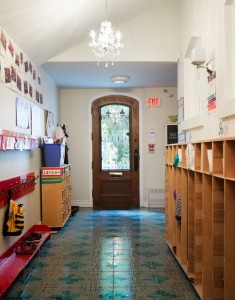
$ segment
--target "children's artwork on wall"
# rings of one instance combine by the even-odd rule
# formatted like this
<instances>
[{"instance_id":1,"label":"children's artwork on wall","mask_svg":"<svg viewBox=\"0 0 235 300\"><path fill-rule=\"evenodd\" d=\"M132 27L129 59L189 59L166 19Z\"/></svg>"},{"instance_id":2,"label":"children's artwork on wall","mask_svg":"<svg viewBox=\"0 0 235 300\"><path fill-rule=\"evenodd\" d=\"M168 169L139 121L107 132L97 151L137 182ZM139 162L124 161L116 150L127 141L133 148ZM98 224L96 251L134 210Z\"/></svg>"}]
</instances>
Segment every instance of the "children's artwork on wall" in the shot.
<instances>
[{"instance_id":1,"label":"children's artwork on wall","mask_svg":"<svg viewBox=\"0 0 235 300\"><path fill-rule=\"evenodd\" d=\"M29 60L29 70L32 76L32 64Z\"/></svg>"},{"instance_id":2,"label":"children's artwork on wall","mask_svg":"<svg viewBox=\"0 0 235 300\"><path fill-rule=\"evenodd\" d=\"M40 95L37 89L36 90L36 100L39 104L40 102Z\"/></svg>"},{"instance_id":3,"label":"children's artwork on wall","mask_svg":"<svg viewBox=\"0 0 235 300\"><path fill-rule=\"evenodd\" d=\"M37 101L36 94L36 89L35 85L31 80L32 84L31 87L32 85L32 100L34 100L37 104L40 102Z\"/></svg>"},{"instance_id":4,"label":"children's artwork on wall","mask_svg":"<svg viewBox=\"0 0 235 300\"><path fill-rule=\"evenodd\" d=\"M184 99L183 97L179 99L178 102L178 123L182 123L180 122L184 121Z\"/></svg>"},{"instance_id":5,"label":"children's artwork on wall","mask_svg":"<svg viewBox=\"0 0 235 300\"><path fill-rule=\"evenodd\" d=\"M22 82L21 78L19 74L17 74L17 88L21 93L22 89Z\"/></svg>"},{"instance_id":6,"label":"children's artwork on wall","mask_svg":"<svg viewBox=\"0 0 235 300\"><path fill-rule=\"evenodd\" d=\"M18 46L7 34L0 26L0 80L9 88L15 91L16 93L25 97L31 101L39 105L43 105L43 98L41 80L39 69L35 66L31 60Z\"/></svg>"},{"instance_id":7,"label":"children's artwork on wall","mask_svg":"<svg viewBox=\"0 0 235 300\"><path fill-rule=\"evenodd\" d=\"M208 91L207 104L208 116L211 117L215 116L216 112L216 83L216 79L213 79L208 82Z\"/></svg>"},{"instance_id":8,"label":"children's artwork on wall","mask_svg":"<svg viewBox=\"0 0 235 300\"><path fill-rule=\"evenodd\" d=\"M223 124L221 121L219 124L219 136L224 137L226 137L228 133L228 124Z\"/></svg>"},{"instance_id":9,"label":"children's artwork on wall","mask_svg":"<svg viewBox=\"0 0 235 300\"><path fill-rule=\"evenodd\" d=\"M19 54L15 53L15 63L19 68L20 64L20 59Z\"/></svg>"},{"instance_id":10,"label":"children's artwork on wall","mask_svg":"<svg viewBox=\"0 0 235 300\"><path fill-rule=\"evenodd\" d=\"M3 58L0 54L0 82L4 82L4 63Z\"/></svg>"},{"instance_id":11,"label":"children's artwork on wall","mask_svg":"<svg viewBox=\"0 0 235 300\"><path fill-rule=\"evenodd\" d=\"M1 37L0 50L0 54L4 56L6 56L7 42L7 38L5 33L2 28L0 32L1 33Z\"/></svg>"},{"instance_id":12,"label":"children's artwork on wall","mask_svg":"<svg viewBox=\"0 0 235 300\"><path fill-rule=\"evenodd\" d=\"M37 71L33 70L33 79L35 82L36 78L36 72Z\"/></svg>"},{"instance_id":13,"label":"children's artwork on wall","mask_svg":"<svg viewBox=\"0 0 235 300\"><path fill-rule=\"evenodd\" d=\"M29 70L28 61L25 61L24 64L25 69L25 73L26 75Z\"/></svg>"},{"instance_id":14,"label":"children's artwork on wall","mask_svg":"<svg viewBox=\"0 0 235 300\"><path fill-rule=\"evenodd\" d=\"M5 65L4 70L4 74L5 82L6 84L10 84L11 82L11 72L10 65L8 66Z\"/></svg>"},{"instance_id":15,"label":"children's artwork on wall","mask_svg":"<svg viewBox=\"0 0 235 300\"><path fill-rule=\"evenodd\" d=\"M15 52L13 43L9 38L8 45L8 49L10 53L11 60L13 60L14 56L14 50Z\"/></svg>"},{"instance_id":16,"label":"children's artwork on wall","mask_svg":"<svg viewBox=\"0 0 235 300\"><path fill-rule=\"evenodd\" d=\"M40 144L40 137L44 135L44 121L41 120L44 120L44 110L37 105L31 103L31 116L32 122L31 126L32 130L32 135L33 137L38 139L38 144Z\"/></svg>"},{"instance_id":17,"label":"children's artwork on wall","mask_svg":"<svg viewBox=\"0 0 235 300\"><path fill-rule=\"evenodd\" d=\"M185 132L178 132L178 143L185 143L186 141L186 136Z\"/></svg>"},{"instance_id":18,"label":"children's artwork on wall","mask_svg":"<svg viewBox=\"0 0 235 300\"><path fill-rule=\"evenodd\" d=\"M43 104L43 95L44 94L40 93L40 104Z\"/></svg>"},{"instance_id":19,"label":"children's artwork on wall","mask_svg":"<svg viewBox=\"0 0 235 300\"><path fill-rule=\"evenodd\" d=\"M14 66L11 66L11 80L16 83L16 68L15 70Z\"/></svg>"},{"instance_id":20,"label":"children's artwork on wall","mask_svg":"<svg viewBox=\"0 0 235 300\"><path fill-rule=\"evenodd\" d=\"M45 118L45 136L52 137L54 136L55 127L54 120L54 114L51 112L47 110L44 110Z\"/></svg>"},{"instance_id":21,"label":"children's artwork on wall","mask_svg":"<svg viewBox=\"0 0 235 300\"><path fill-rule=\"evenodd\" d=\"M23 85L24 83L24 95L28 95L29 93L28 81L26 80L25 79Z\"/></svg>"},{"instance_id":22,"label":"children's artwork on wall","mask_svg":"<svg viewBox=\"0 0 235 300\"><path fill-rule=\"evenodd\" d=\"M23 65L24 63L24 59L22 51L20 54L20 65Z\"/></svg>"},{"instance_id":23,"label":"children's artwork on wall","mask_svg":"<svg viewBox=\"0 0 235 300\"><path fill-rule=\"evenodd\" d=\"M30 109L29 102L26 100L22 99L19 97L17 97L16 100L16 126L23 129L29 129L30 127Z\"/></svg>"},{"instance_id":24,"label":"children's artwork on wall","mask_svg":"<svg viewBox=\"0 0 235 300\"><path fill-rule=\"evenodd\" d=\"M29 94L32 100L33 96L33 89L31 84L29 84Z\"/></svg>"}]
</instances>

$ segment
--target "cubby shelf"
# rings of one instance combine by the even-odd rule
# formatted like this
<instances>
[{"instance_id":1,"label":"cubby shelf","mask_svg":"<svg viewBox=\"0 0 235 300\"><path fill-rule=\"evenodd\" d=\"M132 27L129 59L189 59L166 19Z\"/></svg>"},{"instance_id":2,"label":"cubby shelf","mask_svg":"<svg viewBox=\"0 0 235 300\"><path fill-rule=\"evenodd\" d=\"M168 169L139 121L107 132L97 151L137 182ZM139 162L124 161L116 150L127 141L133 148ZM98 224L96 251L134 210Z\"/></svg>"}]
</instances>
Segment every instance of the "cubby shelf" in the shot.
<instances>
[{"instance_id":1,"label":"cubby shelf","mask_svg":"<svg viewBox=\"0 0 235 300\"><path fill-rule=\"evenodd\" d=\"M67 164L59 167L45 167L41 168L41 174L42 196L42 220L43 224L46 224L52 228L62 228L68 219L71 213L71 181L70 177L71 165Z\"/></svg>"},{"instance_id":2,"label":"cubby shelf","mask_svg":"<svg viewBox=\"0 0 235 300\"><path fill-rule=\"evenodd\" d=\"M187 144L182 144L166 145L166 151L167 155L165 168L166 188L166 197L165 201L166 215L166 241L169 247L193 285L201 299L206 300L226 300L235 299L234 279L235 259L235 241L234 237L235 227L235 203L234 199L235 191L235 138L226 138L224 139L198 141ZM175 201L174 194L176 190L176 196L182 195L181 223L179 224L175 218L177 198ZM178 152L180 161L177 167L173 166L174 157Z\"/></svg>"}]
</instances>

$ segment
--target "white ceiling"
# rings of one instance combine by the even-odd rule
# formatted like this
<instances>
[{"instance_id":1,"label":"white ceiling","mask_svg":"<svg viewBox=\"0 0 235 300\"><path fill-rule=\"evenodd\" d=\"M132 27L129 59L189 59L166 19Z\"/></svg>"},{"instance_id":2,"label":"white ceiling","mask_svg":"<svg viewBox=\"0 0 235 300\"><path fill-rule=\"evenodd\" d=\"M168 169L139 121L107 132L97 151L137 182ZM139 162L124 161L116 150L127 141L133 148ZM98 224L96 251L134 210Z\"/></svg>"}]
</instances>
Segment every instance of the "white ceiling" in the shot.
<instances>
[{"instance_id":1,"label":"white ceiling","mask_svg":"<svg viewBox=\"0 0 235 300\"><path fill-rule=\"evenodd\" d=\"M139 62L130 60L125 62L117 61L114 66L106 68L102 65L98 66L94 61L58 62L49 62L49 60L58 55L87 41L88 44L88 33L93 28L99 28L100 22L107 17L117 26L151 11L164 3L165 0L109 0L107 3L107 12L105 8L107 0L23 0L19 1L11 0L0 0L0 24L21 49L30 57L35 64L41 65L60 87L101 88L105 88L120 87L111 82L110 77L114 75L126 75L130 76L130 82L120 86L129 88L140 87L154 87L177 86L177 79L176 62L163 62L157 61L147 62L141 61Z\"/></svg>"},{"instance_id":2,"label":"white ceiling","mask_svg":"<svg viewBox=\"0 0 235 300\"><path fill-rule=\"evenodd\" d=\"M176 86L176 78L177 70L176 63L160 62L116 62L114 66L106 68L102 65L98 66L95 62L84 62L68 63L70 62L63 63L57 62L59 63L45 63L44 68L51 76L60 87L77 88L75 87L86 88L134 88L157 87L172 87ZM111 81L111 77L116 76L117 75L125 75L130 76L129 82L122 84L116 84Z\"/></svg>"}]
</instances>

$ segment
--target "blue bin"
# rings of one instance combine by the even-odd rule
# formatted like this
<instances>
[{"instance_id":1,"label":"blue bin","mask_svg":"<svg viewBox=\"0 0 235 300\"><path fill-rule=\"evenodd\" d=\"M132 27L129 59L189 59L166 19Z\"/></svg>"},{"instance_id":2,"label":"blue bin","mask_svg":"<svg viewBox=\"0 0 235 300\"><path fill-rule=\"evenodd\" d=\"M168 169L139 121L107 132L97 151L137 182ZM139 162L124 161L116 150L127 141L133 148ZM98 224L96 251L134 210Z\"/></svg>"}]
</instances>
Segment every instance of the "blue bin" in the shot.
<instances>
[{"instance_id":1,"label":"blue bin","mask_svg":"<svg viewBox=\"0 0 235 300\"><path fill-rule=\"evenodd\" d=\"M44 167L58 167L64 164L64 154L65 146L61 144L45 144L43 145L44 163Z\"/></svg>"}]
</instances>

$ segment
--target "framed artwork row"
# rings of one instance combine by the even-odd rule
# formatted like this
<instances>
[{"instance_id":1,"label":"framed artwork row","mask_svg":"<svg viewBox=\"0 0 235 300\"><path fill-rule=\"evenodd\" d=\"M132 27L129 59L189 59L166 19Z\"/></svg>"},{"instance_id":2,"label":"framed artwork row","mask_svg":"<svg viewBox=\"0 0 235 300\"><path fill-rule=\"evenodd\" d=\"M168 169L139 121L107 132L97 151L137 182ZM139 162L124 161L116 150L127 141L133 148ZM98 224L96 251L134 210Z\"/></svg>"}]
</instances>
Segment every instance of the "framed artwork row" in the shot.
<instances>
[{"instance_id":1,"label":"framed artwork row","mask_svg":"<svg viewBox=\"0 0 235 300\"><path fill-rule=\"evenodd\" d=\"M40 73L38 68L34 65L30 59L17 45L7 34L4 29L0 27L0 81L9 88L14 91L18 94L28 99L41 106L43 106L43 98L42 85Z\"/></svg>"}]
</instances>

